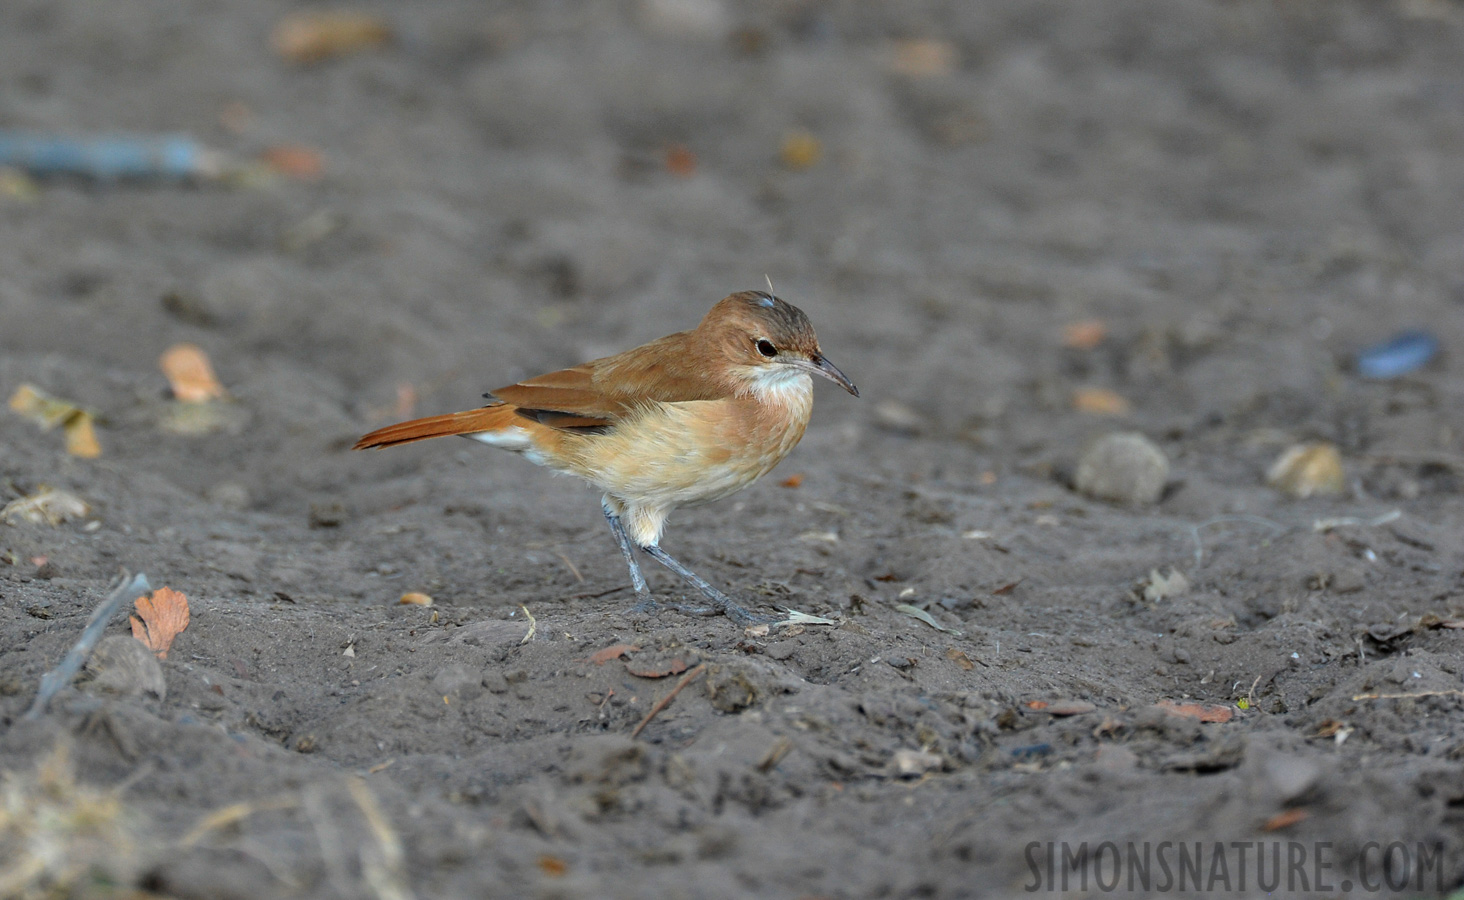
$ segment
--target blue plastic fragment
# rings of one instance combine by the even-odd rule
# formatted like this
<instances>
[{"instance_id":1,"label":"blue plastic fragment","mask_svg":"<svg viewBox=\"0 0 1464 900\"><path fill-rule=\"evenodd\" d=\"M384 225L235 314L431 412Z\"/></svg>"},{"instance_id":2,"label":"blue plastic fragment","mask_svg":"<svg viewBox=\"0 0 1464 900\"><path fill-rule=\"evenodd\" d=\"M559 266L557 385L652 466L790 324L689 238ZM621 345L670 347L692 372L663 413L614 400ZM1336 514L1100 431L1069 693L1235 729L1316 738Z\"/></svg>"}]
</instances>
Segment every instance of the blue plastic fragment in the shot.
<instances>
[{"instance_id":1,"label":"blue plastic fragment","mask_svg":"<svg viewBox=\"0 0 1464 900\"><path fill-rule=\"evenodd\" d=\"M1356 359L1357 371L1363 378L1384 379L1399 377L1421 369L1438 353L1439 345L1438 339L1428 332L1420 330L1408 330L1400 333L1386 341L1361 350Z\"/></svg>"},{"instance_id":2,"label":"blue plastic fragment","mask_svg":"<svg viewBox=\"0 0 1464 900\"><path fill-rule=\"evenodd\" d=\"M115 135L87 138L73 138L25 132L0 131L0 165L18 168L36 176L70 175L105 181L134 178L183 179L203 174L207 150L185 135L139 136Z\"/></svg>"},{"instance_id":3,"label":"blue plastic fragment","mask_svg":"<svg viewBox=\"0 0 1464 900\"><path fill-rule=\"evenodd\" d=\"M1015 748L1011 750L1011 755L1018 760L1026 760L1040 758L1050 755L1053 751L1053 746L1049 743L1041 743L1037 744Z\"/></svg>"}]
</instances>

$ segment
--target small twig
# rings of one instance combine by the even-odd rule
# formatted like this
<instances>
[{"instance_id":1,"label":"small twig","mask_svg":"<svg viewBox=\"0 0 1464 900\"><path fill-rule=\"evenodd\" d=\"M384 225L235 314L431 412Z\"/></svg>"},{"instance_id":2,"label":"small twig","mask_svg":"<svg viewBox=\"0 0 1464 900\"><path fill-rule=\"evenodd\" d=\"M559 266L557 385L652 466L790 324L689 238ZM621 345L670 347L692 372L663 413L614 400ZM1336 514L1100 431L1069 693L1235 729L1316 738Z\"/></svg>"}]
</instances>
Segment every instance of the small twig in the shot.
<instances>
[{"instance_id":1,"label":"small twig","mask_svg":"<svg viewBox=\"0 0 1464 900\"><path fill-rule=\"evenodd\" d=\"M557 555L570 571L575 578L577 583L583 583L585 580L582 574L566 554L556 547L550 549Z\"/></svg>"},{"instance_id":2,"label":"small twig","mask_svg":"<svg viewBox=\"0 0 1464 900\"><path fill-rule=\"evenodd\" d=\"M364 881L380 900L410 900L414 896L407 885L403 870L404 852L399 837L364 780L352 777L346 782L352 797L362 812L375 839L380 855L379 861L360 853Z\"/></svg>"},{"instance_id":3,"label":"small twig","mask_svg":"<svg viewBox=\"0 0 1464 900\"><path fill-rule=\"evenodd\" d=\"M537 621L524 604L520 606L529 622L529 629L519 643L522 645L532 640L536 633L537 627Z\"/></svg>"},{"instance_id":4,"label":"small twig","mask_svg":"<svg viewBox=\"0 0 1464 900\"><path fill-rule=\"evenodd\" d=\"M670 704L683 688L705 671L706 666L703 662L687 672L666 696L660 700L651 708L632 732L631 737L636 738L652 719Z\"/></svg>"},{"instance_id":5,"label":"small twig","mask_svg":"<svg viewBox=\"0 0 1464 900\"><path fill-rule=\"evenodd\" d=\"M1257 675L1246 695L1247 708L1254 708L1254 692L1264 675L1264 674Z\"/></svg>"},{"instance_id":6,"label":"small twig","mask_svg":"<svg viewBox=\"0 0 1464 900\"><path fill-rule=\"evenodd\" d=\"M600 591L578 593L566 596L561 599L564 601L571 601L589 599L596 599L628 589L632 586L627 585L620 585Z\"/></svg>"},{"instance_id":7,"label":"small twig","mask_svg":"<svg viewBox=\"0 0 1464 900\"><path fill-rule=\"evenodd\" d=\"M1419 452L1404 452L1370 455L1363 458L1370 463L1384 465L1432 465L1451 470L1458 474L1464 474L1464 457L1442 452L1423 451Z\"/></svg>"},{"instance_id":8,"label":"small twig","mask_svg":"<svg viewBox=\"0 0 1464 900\"><path fill-rule=\"evenodd\" d=\"M1228 515L1215 517L1200 523L1188 526L1195 545L1195 564L1197 568L1203 561L1204 550L1200 534L1202 529L1216 525L1230 523L1259 525L1271 528L1276 535L1287 530L1287 526L1261 517L1248 515Z\"/></svg>"},{"instance_id":9,"label":"small twig","mask_svg":"<svg viewBox=\"0 0 1464 900\"><path fill-rule=\"evenodd\" d=\"M1413 693L1375 693L1354 695L1351 700L1411 699L1438 696L1464 696L1464 690L1452 689L1448 690L1438 690Z\"/></svg>"},{"instance_id":10,"label":"small twig","mask_svg":"<svg viewBox=\"0 0 1464 900\"><path fill-rule=\"evenodd\" d=\"M241 801L221 807L208 814L178 841L178 845L185 848L195 846L209 833L239 822L259 812L292 809L299 805L299 800L291 796L284 795L255 802Z\"/></svg>"},{"instance_id":11,"label":"small twig","mask_svg":"<svg viewBox=\"0 0 1464 900\"><path fill-rule=\"evenodd\" d=\"M74 678L101 637L112 617L123 605L151 592L151 588L145 575L141 573L128 579L124 572L124 579L93 612L79 639L57 666L43 675L37 696L23 718L27 720L37 720L44 712L50 700Z\"/></svg>"}]
</instances>

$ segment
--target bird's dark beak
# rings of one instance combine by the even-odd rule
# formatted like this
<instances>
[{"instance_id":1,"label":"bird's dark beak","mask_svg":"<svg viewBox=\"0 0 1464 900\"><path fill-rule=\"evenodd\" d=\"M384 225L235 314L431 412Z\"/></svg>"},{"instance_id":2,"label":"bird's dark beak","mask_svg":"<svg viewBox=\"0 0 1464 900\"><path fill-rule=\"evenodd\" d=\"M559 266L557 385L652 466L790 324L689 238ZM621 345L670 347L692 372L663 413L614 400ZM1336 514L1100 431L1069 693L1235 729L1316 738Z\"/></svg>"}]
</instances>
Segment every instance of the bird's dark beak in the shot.
<instances>
[{"instance_id":1,"label":"bird's dark beak","mask_svg":"<svg viewBox=\"0 0 1464 900\"><path fill-rule=\"evenodd\" d=\"M809 360L793 359L788 361L798 366L820 375L834 382L856 397L859 397L859 390L854 384L838 367L821 355L816 354Z\"/></svg>"}]
</instances>

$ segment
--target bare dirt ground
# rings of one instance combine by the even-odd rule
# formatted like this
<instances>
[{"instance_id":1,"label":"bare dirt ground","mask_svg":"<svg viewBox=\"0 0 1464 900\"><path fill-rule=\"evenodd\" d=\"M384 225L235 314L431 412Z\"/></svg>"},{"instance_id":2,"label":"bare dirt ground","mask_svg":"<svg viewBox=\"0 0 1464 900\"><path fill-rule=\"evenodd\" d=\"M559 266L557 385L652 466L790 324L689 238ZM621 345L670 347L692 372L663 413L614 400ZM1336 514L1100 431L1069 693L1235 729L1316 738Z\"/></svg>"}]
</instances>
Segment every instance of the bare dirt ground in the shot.
<instances>
[{"instance_id":1,"label":"bare dirt ground","mask_svg":"<svg viewBox=\"0 0 1464 900\"><path fill-rule=\"evenodd\" d=\"M307 66L283 61L268 40L287 3L16 0L0 5L0 126L61 133L184 131L241 157L292 144L322 152L323 176L234 185L50 181L0 194L0 395L31 383L97 411L100 458L68 456L60 436L0 410L0 504L53 485L91 503L92 513L56 527L17 520L0 527L0 767L9 772L0 875L12 895L223 897L952 897L1023 894L1031 842L1330 842L1333 883L1386 876L1369 842L1443 847L1413 894L1447 892L1464 882L1464 631L1447 627L1464 615L1464 381L1454 349L1464 343L1464 9L1454 2L844 3L811 0L377 3L397 36L388 46ZM822 384L806 440L773 476L733 499L673 517L665 546L710 579L769 612L787 606L836 621L748 634L726 620L632 614L626 574L589 488L461 440L351 454L354 437L393 418L407 384L419 414L471 407L482 391L690 327L725 293L763 286L765 274L815 321L825 350L864 390L860 401ZM20 716L122 568L187 593L194 616L163 665L167 697L119 697L84 679L37 722ZM1087 499L1069 484L1086 441L1113 430L1144 432L1171 462L1162 499L1132 508ZM180 340L204 347L231 395L216 431L179 435L158 354ZM1265 486L1264 472L1287 445L1306 439L1337 444L1347 473L1342 496L1295 500ZM1353 352L1407 326L1430 328L1446 351L1423 372L1381 383L1356 376ZM681 678L634 675L705 666L636 738L630 732ZM1130 405L1106 416L1073 408L1079 388L1115 391ZM1063 327L1097 318L1107 330L1095 347L1064 347ZM1142 585L1174 567L1189 591L1146 599ZM1225 722L1199 722L1158 704L1200 704ZM686 596L669 573L653 572L659 595ZM618 643L640 648L605 663L590 657ZM408 590L432 595L432 607L398 605ZM897 610L922 608L945 632ZM1088 857L1060 869L1095 875Z\"/></svg>"}]
</instances>

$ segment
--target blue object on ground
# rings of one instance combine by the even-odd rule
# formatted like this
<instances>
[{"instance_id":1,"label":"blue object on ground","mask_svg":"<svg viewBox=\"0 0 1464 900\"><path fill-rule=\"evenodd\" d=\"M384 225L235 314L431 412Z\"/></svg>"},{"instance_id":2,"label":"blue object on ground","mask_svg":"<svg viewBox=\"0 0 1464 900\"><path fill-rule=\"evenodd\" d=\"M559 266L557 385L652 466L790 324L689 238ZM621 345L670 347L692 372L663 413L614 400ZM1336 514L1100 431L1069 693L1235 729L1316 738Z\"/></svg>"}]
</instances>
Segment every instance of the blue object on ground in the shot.
<instances>
[{"instance_id":1,"label":"blue object on ground","mask_svg":"<svg viewBox=\"0 0 1464 900\"><path fill-rule=\"evenodd\" d=\"M1387 341L1364 349L1358 353L1356 363L1360 376L1372 379L1389 379L1412 373L1427 364L1439 351L1439 341L1432 334L1421 330L1412 330L1399 333Z\"/></svg>"},{"instance_id":2,"label":"blue object on ground","mask_svg":"<svg viewBox=\"0 0 1464 900\"><path fill-rule=\"evenodd\" d=\"M207 174L208 151L192 139L183 135L144 136L112 135L88 138L77 138L0 130L0 165L16 167L36 176L72 175L104 180L136 178L182 179Z\"/></svg>"}]
</instances>

